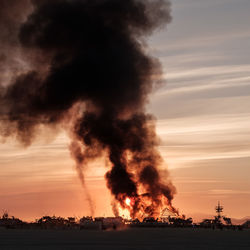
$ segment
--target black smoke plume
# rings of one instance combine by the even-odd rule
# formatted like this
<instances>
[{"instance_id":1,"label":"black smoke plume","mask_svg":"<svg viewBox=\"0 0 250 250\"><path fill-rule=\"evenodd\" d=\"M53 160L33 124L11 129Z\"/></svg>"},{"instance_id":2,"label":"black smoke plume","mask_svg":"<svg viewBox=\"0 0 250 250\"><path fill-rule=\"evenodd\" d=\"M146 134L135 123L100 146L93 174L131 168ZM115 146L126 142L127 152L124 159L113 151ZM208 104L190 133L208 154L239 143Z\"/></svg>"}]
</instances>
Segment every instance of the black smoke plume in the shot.
<instances>
[{"instance_id":1,"label":"black smoke plume","mask_svg":"<svg viewBox=\"0 0 250 250\"><path fill-rule=\"evenodd\" d=\"M106 173L107 185L120 207L129 209L131 217L155 216L159 213L159 209L165 204L170 206L176 188L169 182L164 184L159 172L158 168L162 161L157 149L158 141L155 132L153 117L145 113L145 105L148 100L148 95L159 82L161 70L159 61L149 55L145 39L156 29L171 21L169 1L159 0L64 0L42 1L34 0L29 7L30 12L25 19L19 18L18 32L10 35L15 35L15 46L21 50L25 67L12 78L9 84L1 84L0 110L1 114L1 133L3 137L14 136L25 145L30 145L42 126L55 127L62 125L69 132L72 142L70 147L71 153L76 162L78 172L84 186L84 178L83 173L84 167L89 161L98 157L105 152L112 166L110 171ZM131 198L131 207L125 204L126 197Z\"/></svg>"}]
</instances>

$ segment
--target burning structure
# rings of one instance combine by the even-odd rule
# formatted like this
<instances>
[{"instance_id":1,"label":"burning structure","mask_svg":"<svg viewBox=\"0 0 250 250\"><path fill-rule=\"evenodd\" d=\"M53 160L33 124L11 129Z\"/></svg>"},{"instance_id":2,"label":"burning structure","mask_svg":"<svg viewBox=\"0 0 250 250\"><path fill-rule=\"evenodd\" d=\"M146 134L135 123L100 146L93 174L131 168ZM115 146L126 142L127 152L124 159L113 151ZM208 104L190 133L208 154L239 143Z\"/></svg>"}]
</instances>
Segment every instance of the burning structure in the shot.
<instances>
[{"instance_id":1,"label":"burning structure","mask_svg":"<svg viewBox=\"0 0 250 250\"><path fill-rule=\"evenodd\" d=\"M150 92L160 84L161 70L159 61L149 55L145 38L158 28L171 21L170 4L167 0L57 0L51 1L13 0L11 8L27 15L7 15L9 8L9 1L1 1L2 9L1 16L5 24L5 32L0 35L1 46L17 52L6 55L2 50L1 63L1 72L11 72L11 60L20 62L10 78L1 79L0 108L1 123L0 132L3 138L14 136L25 146L30 145L41 129L50 128L54 131L64 128L71 138L70 152L76 163L76 169L83 185L85 186L83 170L88 162L104 154L109 161L111 169L105 175L108 187L114 197L113 210L115 215L119 216L119 208L128 210L131 218L158 217L165 206L174 213L179 212L171 205L176 189L166 175L162 178L159 167L163 160L157 150L158 141L155 131L153 116L146 113L145 108ZM87 195L92 213L93 209L91 198L87 192ZM7 38L11 34L13 42L7 43ZM26 5L26 12L22 9ZM14 27L15 32L11 33Z\"/></svg>"}]
</instances>

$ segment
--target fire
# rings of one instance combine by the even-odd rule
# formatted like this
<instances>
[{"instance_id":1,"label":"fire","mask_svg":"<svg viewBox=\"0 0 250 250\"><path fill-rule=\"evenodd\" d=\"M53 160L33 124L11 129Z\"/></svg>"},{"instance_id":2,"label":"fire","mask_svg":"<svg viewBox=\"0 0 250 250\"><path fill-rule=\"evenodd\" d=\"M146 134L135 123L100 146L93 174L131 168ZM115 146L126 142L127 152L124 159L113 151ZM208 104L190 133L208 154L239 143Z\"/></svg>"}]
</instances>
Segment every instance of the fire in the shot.
<instances>
[{"instance_id":1,"label":"fire","mask_svg":"<svg viewBox=\"0 0 250 250\"><path fill-rule=\"evenodd\" d=\"M130 206L131 204L131 199L127 197L125 201L126 205Z\"/></svg>"}]
</instances>

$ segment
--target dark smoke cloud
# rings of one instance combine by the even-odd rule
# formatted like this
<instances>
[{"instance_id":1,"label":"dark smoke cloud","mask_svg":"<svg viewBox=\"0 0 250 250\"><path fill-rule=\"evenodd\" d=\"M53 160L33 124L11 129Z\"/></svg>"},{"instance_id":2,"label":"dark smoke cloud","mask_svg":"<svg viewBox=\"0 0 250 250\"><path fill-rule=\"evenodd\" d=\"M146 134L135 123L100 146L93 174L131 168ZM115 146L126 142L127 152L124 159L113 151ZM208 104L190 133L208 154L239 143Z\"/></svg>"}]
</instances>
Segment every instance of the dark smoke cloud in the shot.
<instances>
[{"instance_id":1,"label":"dark smoke cloud","mask_svg":"<svg viewBox=\"0 0 250 250\"><path fill-rule=\"evenodd\" d=\"M50 126L57 126L61 124L66 127L72 139L72 143L70 147L71 153L75 160L80 178L84 184L83 170L88 161L100 156L104 151L108 155L112 168L106 175L107 185L118 202L124 207L124 198L128 196L134 198L134 204L130 214L134 217L143 211L152 216L162 204L162 197L165 197L167 204L171 205L175 189L171 183L164 185L159 174L158 167L162 160L156 149L158 143L153 124L153 118L145 113L145 105L148 100L148 95L159 81L160 67L159 61L147 54L145 38L158 28L171 21L169 1L158 0L67 0L39 1L33 1L33 11L18 30L18 41L22 50L28 55L25 59L33 68L17 75L9 86L2 89L1 100L2 127L1 132L3 136L15 136L25 145L29 145L37 134L41 125ZM10 19L7 23L11 25Z\"/></svg>"},{"instance_id":2,"label":"dark smoke cloud","mask_svg":"<svg viewBox=\"0 0 250 250\"><path fill-rule=\"evenodd\" d=\"M12 75L16 73L21 67L19 58L18 53L19 53L18 38L18 34L21 23L24 21L27 15L31 10L30 0L1 0L0 3L0 64L0 85L7 85Z\"/></svg>"},{"instance_id":3,"label":"dark smoke cloud","mask_svg":"<svg viewBox=\"0 0 250 250\"><path fill-rule=\"evenodd\" d=\"M17 35L21 24L25 19L29 10L31 9L30 1L28 0L1 0L0 3L0 25L1 33L0 35L1 45L5 45L4 44L9 46L17 43Z\"/></svg>"}]
</instances>

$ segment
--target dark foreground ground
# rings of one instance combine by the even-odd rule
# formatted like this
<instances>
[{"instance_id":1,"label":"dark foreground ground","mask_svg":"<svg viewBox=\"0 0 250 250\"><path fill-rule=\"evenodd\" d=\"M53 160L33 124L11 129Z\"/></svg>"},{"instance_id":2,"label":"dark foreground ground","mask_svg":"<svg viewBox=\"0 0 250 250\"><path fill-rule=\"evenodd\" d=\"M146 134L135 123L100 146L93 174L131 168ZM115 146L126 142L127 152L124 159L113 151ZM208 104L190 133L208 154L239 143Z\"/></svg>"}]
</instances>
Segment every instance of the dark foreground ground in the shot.
<instances>
[{"instance_id":1,"label":"dark foreground ground","mask_svg":"<svg viewBox=\"0 0 250 250\"><path fill-rule=\"evenodd\" d=\"M217 249L233 249L237 250L244 249L250 249L250 230L236 231L223 231L207 229L177 228L141 228L136 229L129 229L118 231L92 231L78 230L67 231L43 230L24 230L6 229L0 230L0 250L15 249L31 250L29 249L48 250L52 249L55 250L72 250L79 249L94 250L98 249L107 250L105 249L112 250L136 249L140 250L159 249Z\"/></svg>"}]
</instances>

